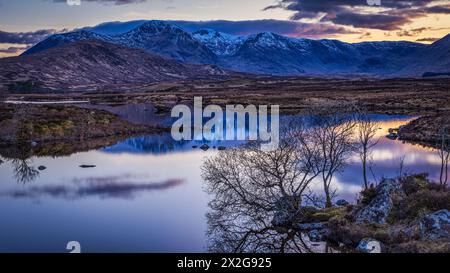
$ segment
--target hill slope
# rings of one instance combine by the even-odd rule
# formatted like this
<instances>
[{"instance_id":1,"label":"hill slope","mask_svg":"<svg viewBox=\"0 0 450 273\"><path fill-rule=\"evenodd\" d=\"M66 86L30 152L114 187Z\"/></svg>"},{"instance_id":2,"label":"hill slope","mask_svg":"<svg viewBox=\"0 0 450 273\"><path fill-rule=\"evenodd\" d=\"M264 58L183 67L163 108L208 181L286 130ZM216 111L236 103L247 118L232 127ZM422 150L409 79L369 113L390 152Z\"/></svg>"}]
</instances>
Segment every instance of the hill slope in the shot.
<instances>
[{"instance_id":1,"label":"hill slope","mask_svg":"<svg viewBox=\"0 0 450 273\"><path fill-rule=\"evenodd\" d=\"M150 54L139 49L133 49L97 40L88 40L70 43L43 51L39 53L12 58L0 59L0 88L12 90L29 89L36 91L43 89L60 90L68 89L73 90L93 90L113 84L130 84L180 80L190 78L210 78L227 76L228 72L213 66L185 64Z\"/></svg>"}]
</instances>

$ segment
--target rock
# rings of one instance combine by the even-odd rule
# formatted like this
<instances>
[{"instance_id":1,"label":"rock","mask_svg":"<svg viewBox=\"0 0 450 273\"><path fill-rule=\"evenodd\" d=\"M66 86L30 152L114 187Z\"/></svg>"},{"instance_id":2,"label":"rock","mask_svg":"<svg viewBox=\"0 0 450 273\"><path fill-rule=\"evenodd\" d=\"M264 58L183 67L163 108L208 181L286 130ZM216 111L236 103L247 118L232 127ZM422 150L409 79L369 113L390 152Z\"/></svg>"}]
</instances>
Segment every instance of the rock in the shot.
<instances>
[{"instance_id":1,"label":"rock","mask_svg":"<svg viewBox=\"0 0 450 273\"><path fill-rule=\"evenodd\" d=\"M204 151L210 150L208 149L210 148L209 145L205 144L204 144L199 148Z\"/></svg>"},{"instance_id":2,"label":"rock","mask_svg":"<svg viewBox=\"0 0 450 273\"><path fill-rule=\"evenodd\" d=\"M381 224L386 224L386 219L390 213L393 205L392 196L395 194L401 194L401 185L397 180L393 179L385 179L376 187L376 194L372 201L365 207L359 210L356 214L356 222L358 223Z\"/></svg>"},{"instance_id":3,"label":"rock","mask_svg":"<svg viewBox=\"0 0 450 273\"><path fill-rule=\"evenodd\" d=\"M4 161L0 159L0 165L4 163Z\"/></svg>"},{"instance_id":4,"label":"rock","mask_svg":"<svg viewBox=\"0 0 450 273\"><path fill-rule=\"evenodd\" d=\"M420 221L420 235L422 239L432 240L445 239L450 239L450 213L448 210L444 209L424 216Z\"/></svg>"},{"instance_id":5,"label":"rock","mask_svg":"<svg viewBox=\"0 0 450 273\"><path fill-rule=\"evenodd\" d=\"M199 147L197 145L193 145L192 147L193 149L197 149Z\"/></svg>"},{"instance_id":6,"label":"rock","mask_svg":"<svg viewBox=\"0 0 450 273\"><path fill-rule=\"evenodd\" d=\"M47 169L47 167L43 166L39 166L38 169L39 171L43 171Z\"/></svg>"},{"instance_id":7,"label":"rock","mask_svg":"<svg viewBox=\"0 0 450 273\"><path fill-rule=\"evenodd\" d=\"M78 167L83 168L94 168L97 166L95 165L81 165Z\"/></svg>"},{"instance_id":8,"label":"rock","mask_svg":"<svg viewBox=\"0 0 450 273\"><path fill-rule=\"evenodd\" d=\"M226 150L226 147L222 146L219 146L218 149L220 151Z\"/></svg>"},{"instance_id":9,"label":"rock","mask_svg":"<svg viewBox=\"0 0 450 273\"><path fill-rule=\"evenodd\" d=\"M378 241L374 239L370 238L365 238L361 240L356 249L357 251L365 253L381 253L381 243Z\"/></svg>"},{"instance_id":10,"label":"rock","mask_svg":"<svg viewBox=\"0 0 450 273\"><path fill-rule=\"evenodd\" d=\"M398 138L398 134L396 133L389 133L386 137L389 139L393 140L397 140Z\"/></svg>"},{"instance_id":11,"label":"rock","mask_svg":"<svg viewBox=\"0 0 450 273\"><path fill-rule=\"evenodd\" d=\"M343 199L339 200L336 202L337 207L338 206L348 206L350 203L347 201Z\"/></svg>"},{"instance_id":12,"label":"rock","mask_svg":"<svg viewBox=\"0 0 450 273\"><path fill-rule=\"evenodd\" d=\"M309 232L308 231L308 236L311 242L321 242L325 241L327 237L330 233L330 230L326 228L322 229L318 229L312 230Z\"/></svg>"}]
</instances>

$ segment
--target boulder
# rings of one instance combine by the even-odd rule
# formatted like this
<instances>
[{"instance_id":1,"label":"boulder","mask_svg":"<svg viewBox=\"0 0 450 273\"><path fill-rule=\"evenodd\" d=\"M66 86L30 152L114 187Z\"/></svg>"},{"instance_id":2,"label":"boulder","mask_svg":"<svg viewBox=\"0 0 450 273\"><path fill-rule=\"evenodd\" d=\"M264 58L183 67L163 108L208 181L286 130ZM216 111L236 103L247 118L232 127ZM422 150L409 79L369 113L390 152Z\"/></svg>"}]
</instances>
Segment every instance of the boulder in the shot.
<instances>
[{"instance_id":1,"label":"boulder","mask_svg":"<svg viewBox=\"0 0 450 273\"><path fill-rule=\"evenodd\" d=\"M226 147L222 146L219 146L218 149L220 151L226 150Z\"/></svg>"},{"instance_id":2,"label":"boulder","mask_svg":"<svg viewBox=\"0 0 450 273\"><path fill-rule=\"evenodd\" d=\"M308 232L308 236L311 242L321 242L326 241L326 239L330 233L330 230L326 228L322 229L315 229Z\"/></svg>"},{"instance_id":3,"label":"boulder","mask_svg":"<svg viewBox=\"0 0 450 273\"><path fill-rule=\"evenodd\" d=\"M357 223L380 224L386 224L386 219L390 213L393 205L393 201L392 198L394 194L401 194L401 185L397 180L393 179L385 179L376 187L376 194L369 204L358 211L356 215L355 219Z\"/></svg>"},{"instance_id":4,"label":"boulder","mask_svg":"<svg viewBox=\"0 0 450 273\"><path fill-rule=\"evenodd\" d=\"M347 201L343 199L339 200L336 202L337 207L338 206L348 206L350 203Z\"/></svg>"},{"instance_id":5,"label":"boulder","mask_svg":"<svg viewBox=\"0 0 450 273\"><path fill-rule=\"evenodd\" d=\"M381 253L381 243L378 241L374 239L370 238L365 238L361 240L356 249L358 252L369 253Z\"/></svg>"},{"instance_id":6,"label":"boulder","mask_svg":"<svg viewBox=\"0 0 450 273\"><path fill-rule=\"evenodd\" d=\"M422 239L431 240L446 239L450 239L450 213L448 210L444 209L424 216L420 221L420 235Z\"/></svg>"},{"instance_id":7,"label":"boulder","mask_svg":"<svg viewBox=\"0 0 450 273\"><path fill-rule=\"evenodd\" d=\"M386 136L388 139L394 140L397 140L398 138L398 134L396 133L391 133Z\"/></svg>"},{"instance_id":8,"label":"boulder","mask_svg":"<svg viewBox=\"0 0 450 273\"><path fill-rule=\"evenodd\" d=\"M299 224L295 227L301 232L308 232L305 234L307 234L311 242L320 242L325 241L327 237L330 233L330 231L328 228L326 223L301 223L303 224Z\"/></svg>"},{"instance_id":9,"label":"boulder","mask_svg":"<svg viewBox=\"0 0 450 273\"><path fill-rule=\"evenodd\" d=\"M39 166L38 169L39 171L43 171L47 169L47 167L43 166Z\"/></svg>"}]
</instances>

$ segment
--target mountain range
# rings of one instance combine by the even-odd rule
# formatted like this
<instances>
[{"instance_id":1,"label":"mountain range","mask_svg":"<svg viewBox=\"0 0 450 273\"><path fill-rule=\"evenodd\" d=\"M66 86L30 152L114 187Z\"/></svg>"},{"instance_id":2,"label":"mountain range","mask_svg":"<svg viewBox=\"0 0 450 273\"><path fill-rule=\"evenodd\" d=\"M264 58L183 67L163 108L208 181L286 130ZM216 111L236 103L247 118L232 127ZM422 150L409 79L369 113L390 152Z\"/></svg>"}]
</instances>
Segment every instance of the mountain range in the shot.
<instances>
[{"instance_id":1,"label":"mountain range","mask_svg":"<svg viewBox=\"0 0 450 273\"><path fill-rule=\"evenodd\" d=\"M74 50L89 43L106 48L118 54L115 58L120 58L120 54L135 56L141 54L141 58L123 58L132 71L139 71L134 80L132 75L118 77L124 82L133 82L167 80L156 67L144 62L160 56L159 63L163 62L172 69L175 62L179 62L183 67L189 64L197 64L202 77L206 75L202 72L209 71L213 74L226 74L230 71L282 76L314 75L319 76L412 77L420 77L426 73L446 74L450 72L450 35L430 45L408 42L377 42L347 43L336 40L317 40L287 37L272 33L266 32L242 36L235 36L208 29L203 29L191 32L185 30L173 22L159 21L139 21L124 25L116 24L112 27L122 30L115 33L107 23L98 28L86 28L67 33L53 35L24 52L22 56L0 61L3 67L5 62L10 66L15 62L24 67L26 62L38 64L43 55L47 57L47 63L56 67L68 62L84 71L100 68L73 55L69 56L63 50ZM96 51L83 55L84 59L95 58L101 63L99 52ZM85 41L74 48L60 48L65 45L75 43ZM33 67L43 75L47 75L46 67ZM172 74L187 76L197 73L178 71ZM109 67L111 74L98 80L112 81L111 76L119 72L112 73ZM112 65L115 61L108 59L107 64ZM85 83L90 82L88 75ZM71 60L58 58L63 58L74 58ZM147 78L144 73L149 73ZM144 57L144 53L150 54ZM54 74L48 74L56 78ZM2 73L6 70L0 69Z\"/></svg>"}]
</instances>

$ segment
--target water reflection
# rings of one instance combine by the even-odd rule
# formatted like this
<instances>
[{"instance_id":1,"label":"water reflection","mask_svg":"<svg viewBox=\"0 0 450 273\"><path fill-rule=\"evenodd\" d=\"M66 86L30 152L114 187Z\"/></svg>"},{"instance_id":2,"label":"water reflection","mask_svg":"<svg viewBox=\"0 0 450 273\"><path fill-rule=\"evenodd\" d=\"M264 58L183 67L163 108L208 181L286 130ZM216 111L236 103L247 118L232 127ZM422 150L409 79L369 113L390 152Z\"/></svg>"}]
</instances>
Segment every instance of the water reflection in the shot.
<instances>
[{"instance_id":1,"label":"water reflection","mask_svg":"<svg viewBox=\"0 0 450 273\"><path fill-rule=\"evenodd\" d=\"M197 149L204 144L207 144L209 148L213 150L223 146L224 148L238 146L245 143L244 141L174 141L170 133L165 133L165 134L135 137L120 142L113 146L102 149L103 152L115 154L123 153L140 154L152 154L159 155L172 153L189 152Z\"/></svg>"},{"instance_id":2,"label":"water reflection","mask_svg":"<svg viewBox=\"0 0 450 273\"><path fill-rule=\"evenodd\" d=\"M210 210L207 214L208 230L208 251L226 253L258 252L279 253L296 252L300 253L318 251L317 247L308 240L304 235L297 231L284 229L285 223L294 220L290 217L298 212L303 203L309 183L319 174L314 165L317 158L312 146L306 136L302 136L298 143L292 138L282 138L279 149L272 151L261 151L259 143L250 143L243 147L230 149L222 152L218 155L207 159L202 167L202 176L205 181L207 191L213 196L209 204Z\"/></svg>"},{"instance_id":3,"label":"water reflection","mask_svg":"<svg viewBox=\"0 0 450 273\"><path fill-rule=\"evenodd\" d=\"M0 166L0 192L8 193L0 196L0 252L64 252L68 240L81 240L86 252L199 252L211 250L224 251L317 252L334 251L325 245L312 243L303 235L296 232L279 233L272 223L274 212L262 210L250 214L248 218L233 219L231 214L214 214L207 205L213 198L205 193L200 169L205 157L217 154L213 146L227 146L231 148L235 144L214 142L208 144L212 147L206 152L191 146L200 146L200 142L173 143L169 134L128 138L112 138L72 143L57 143L24 148L26 146L0 148L0 154L4 162ZM389 128L395 128L409 121L410 117L380 115L381 128L377 136L381 138L374 150L372 170L376 177L368 176L372 182L384 177L398 174L400 156L405 156L405 172L428 172L433 180L439 178L440 162L435 150L384 138ZM359 158L355 156L341 174L337 175L332 182L338 191L338 198L354 201L362 186L363 180ZM311 184L312 193L323 193L323 185L314 179ZM34 177L26 174L41 165L46 166L46 170ZM225 219L243 230L237 233L235 227L227 229L219 219ZM79 169L80 164L92 164L98 167L90 169ZM34 182L18 183L22 178L32 177ZM15 166L24 171L22 176L16 177ZM235 210L242 213L251 210L244 206ZM175 177L183 182L171 184ZM221 200L226 209L225 195ZM212 225L218 226L218 229L211 229Z\"/></svg>"},{"instance_id":4,"label":"water reflection","mask_svg":"<svg viewBox=\"0 0 450 273\"><path fill-rule=\"evenodd\" d=\"M111 136L113 137L100 138L81 141L72 141L64 142L64 141L45 143L41 143L37 145L32 145L29 143L25 143L5 146L5 145L0 146L0 155L4 158L0 160L0 166L8 162L11 167L16 181L21 184L28 184L39 178L40 172L34 163L33 158L46 157L51 157L55 159L70 156L76 153L99 149L113 145L126 137Z\"/></svg>"},{"instance_id":5,"label":"water reflection","mask_svg":"<svg viewBox=\"0 0 450 273\"><path fill-rule=\"evenodd\" d=\"M212 252L314 252L333 252L338 251L325 243L317 245L309 241L301 231L291 228L301 214L302 206L311 205L310 200L318 200L317 195L324 195L323 182L314 164L324 162L323 156L329 156L321 150L315 151L317 144L313 129L313 135L308 134L309 127L294 128L289 124L288 129L295 131L293 137L282 136L279 149L269 152L260 151L257 145L250 143L242 147L229 149L205 160L202 170L202 175L208 192L212 197L207 215L208 225L208 250ZM440 167L440 161L435 150L428 148L390 140L384 137L389 128L395 128L409 120L405 119L381 123L381 127L375 137L379 138L376 143L371 169L373 175L372 182L376 183L382 177L395 177L401 168L400 159L404 158L405 169L400 171L415 173L426 172L436 176ZM349 165L333 179L332 184L337 187L339 197L353 202L364 185L360 157L356 153L350 160ZM322 200L318 205L323 206ZM335 139L330 138L331 143Z\"/></svg>"},{"instance_id":6,"label":"water reflection","mask_svg":"<svg viewBox=\"0 0 450 273\"><path fill-rule=\"evenodd\" d=\"M68 185L50 185L34 186L23 189L17 189L12 191L0 193L0 196L5 196L19 199L24 198L40 200L39 199L50 197L53 198L60 198L68 200L74 200L91 197L108 198L134 199L138 193L142 193L150 191L157 191L166 190L181 185L184 181L180 179L171 179L160 182L144 182L132 181L137 178L128 174L123 176L99 177L79 178L72 180L72 183Z\"/></svg>"},{"instance_id":7,"label":"water reflection","mask_svg":"<svg viewBox=\"0 0 450 273\"><path fill-rule=\"evenodd\" d=\"M18 159L13 159L12 158L11 163L13 167L14 176L18 182L22 184L26 184L31 182L36 179L39 175L39 171L32 166L32 161L28 159L22 159L16 158Z\"/></svg>"}]
</instances>

